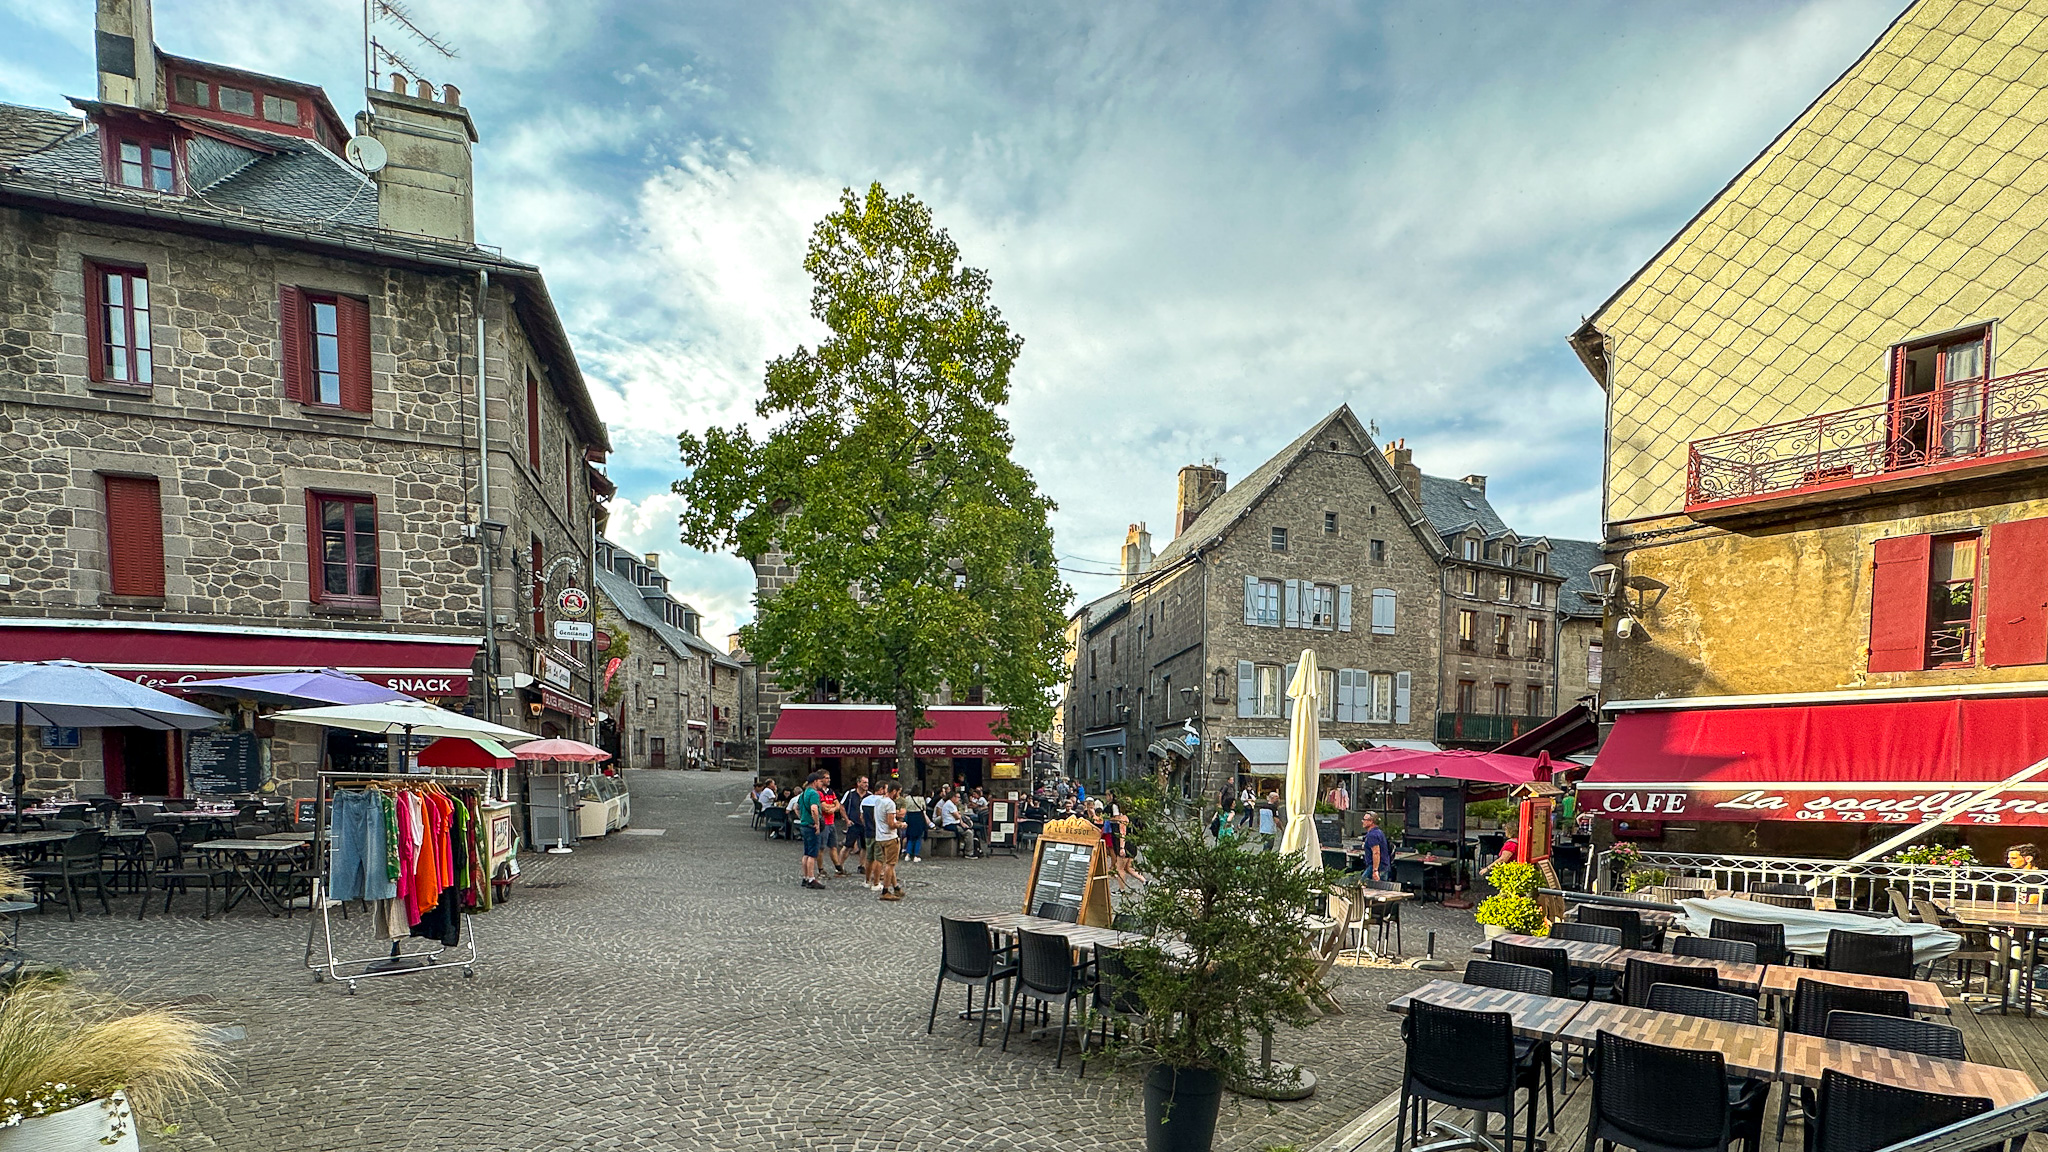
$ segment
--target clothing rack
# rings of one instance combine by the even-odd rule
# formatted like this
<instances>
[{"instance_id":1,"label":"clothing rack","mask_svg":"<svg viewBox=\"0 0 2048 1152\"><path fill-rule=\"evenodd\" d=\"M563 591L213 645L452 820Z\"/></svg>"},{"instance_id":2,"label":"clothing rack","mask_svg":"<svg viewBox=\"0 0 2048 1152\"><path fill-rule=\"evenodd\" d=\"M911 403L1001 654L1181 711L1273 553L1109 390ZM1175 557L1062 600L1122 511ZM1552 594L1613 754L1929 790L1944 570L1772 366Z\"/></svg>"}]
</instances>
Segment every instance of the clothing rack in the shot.
<instances>
[{"instance_id":1,"label":"clothing rack","mask_svg":"<svg viewBox=\"0 0 2048 1152\"><path fill-rule=\"evenodd\" d=\"M347 983L349 994L355 994L358 980L410 975L460 968L466 978L474 978L478 954L471 914L462 914L462 946L450 957L450 945L436 943L429 951L402 952L403 939L392 940L388 954L361 957L337 956L332 911L344 902L329 899L331 862L327 836L332 819L332 798L337 787L401 784L429 784L476 787L481 795L488 795L488 774L422 771L391 773L321 771L317 775L319 805L314 844L317 872L311 892L312 919L305 951L305 962L316 984L331 980ZM324 944L324 952L316 954L316 940Z\"/></svg>"}]
</instances>

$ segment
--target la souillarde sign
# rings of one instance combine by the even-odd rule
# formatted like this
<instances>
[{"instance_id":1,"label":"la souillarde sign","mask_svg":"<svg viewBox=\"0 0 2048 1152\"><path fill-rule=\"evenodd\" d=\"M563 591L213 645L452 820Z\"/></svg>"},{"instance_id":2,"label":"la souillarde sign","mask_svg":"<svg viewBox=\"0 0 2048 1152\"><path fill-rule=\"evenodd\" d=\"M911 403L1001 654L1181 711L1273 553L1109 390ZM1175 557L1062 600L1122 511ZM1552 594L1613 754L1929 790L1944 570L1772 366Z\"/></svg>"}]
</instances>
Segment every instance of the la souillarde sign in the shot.
<instances>
[{"instance_id":1,"label":"la souillarde sign","mask_svg":"<svg viewBox=\"0 0 2048 1152\"><path fill-rule=\"evenodd\" d=\"M1779 789L1764 788L1688 789L1582 785L1578 793L1590 809L1611 817L1659 820L1792 820L1818 822L1904 824L1921 822L1976 794L1977 788L1919 791L1900 789L1843 788ZM2048 826L2048 791L2031 788L2000 793L1971 804L1953 823L1982 825Z\"/></svg>"}]
</instances>

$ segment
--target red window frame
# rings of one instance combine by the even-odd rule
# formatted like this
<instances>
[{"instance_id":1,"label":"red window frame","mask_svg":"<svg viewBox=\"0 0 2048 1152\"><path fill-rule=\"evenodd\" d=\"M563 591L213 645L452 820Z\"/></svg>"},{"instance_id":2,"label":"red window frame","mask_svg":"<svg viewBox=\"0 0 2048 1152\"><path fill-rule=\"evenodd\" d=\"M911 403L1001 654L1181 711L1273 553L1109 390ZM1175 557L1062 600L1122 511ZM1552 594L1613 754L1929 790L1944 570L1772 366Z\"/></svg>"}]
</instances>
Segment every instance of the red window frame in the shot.
<instances>
[{"instance_id":1,"label":"red window frame","mask_svg":"<svg viewBox=\"0 0 2048 1152\"><path fill-rule=\"evenodd\" d=\"M101 475L105 507L109 593L118 597L163 598L165 587L164 562L164 540L159 479L155 477L112 474Z\"/></svg>"},{"instance_id":2,"label":"red window frame","mask_svg":"<svg viewBox=\"0 0 2048 1152\"><path fill-rule=\"evenodd\" d=\"M183 187L182 164L173 134L168 131L124 121L119 123L107 122L102 124L104 174L108 185L176 195ZM125 177L131 164L135 169L138 183L130 183ZM127 160L124 150L128 146L136 149L137 155L134 161Z\"/></svg>"},{"instance_id":3,"label":"red window frame","mask_svg":"<svg viewBox=\"0 0 2048 1152\"><path fill-rule=\"evenodd\" d=\"M373 391L370 368L370 334L368 301L351 295L308 290L294 286L280 286L281 367L287 398L309 407L368 414L372 409Z\"/></svg>"},{"instance_id":4,"label":"red window frame","mask_svg":"<svg viewBox=\"0 0 2048 1152\"><path fill-rule=\"evenodd\" d=\"M153 385L153 353L149 316L148 272L144 267L89 261L85 265L88 374L90 381L140 389Z\"/></svg>"},{"instance_id":5,"label":"red window frame","mask_svg":"<svg viewBox=\"0 0 2048 1152\"><path fill-rule=\"evenodd\" d=\"M381 548L379 544L376 501L374 496L308 490L306 494L309 565L309 592L312 602L345 607L378 607L381 601ZM329 588L331 567L341 565L341 590ZM339 525L329 526L329 509L340 509ZM364 512L367 516L367 549L365 545Z\"/></svg>"},{"instance_id":6,"label":"red window frame","mask_svg":"<svg viewBox=\"0 0 2048 1152\"><path fill-rule=\"evenodd\" d=\"M1992 325L1986 322L1895 345L1890 354L1889 404L1890 444L1888 463L1894 469L1917 467L1975 453L1983 445L1988 408L1983 391L1992 376ZM1907 366L1913 355L1934 351L1933 380L1918 392L1908 392ZM1976 362L1974 374L1951 378L1950 353L1971 348Z\"/></svg>"},{"instance_id":7,"label":"red window frame","mask_svg":"<svg viewBox=\"0 0 2048 1152\"><path fill-rule=\"evenodd\" d=\"M541 467L539 382L530 369L526 375L526 409L527 451L529 466L537 474Z\"/></svg>"}]
</instances>

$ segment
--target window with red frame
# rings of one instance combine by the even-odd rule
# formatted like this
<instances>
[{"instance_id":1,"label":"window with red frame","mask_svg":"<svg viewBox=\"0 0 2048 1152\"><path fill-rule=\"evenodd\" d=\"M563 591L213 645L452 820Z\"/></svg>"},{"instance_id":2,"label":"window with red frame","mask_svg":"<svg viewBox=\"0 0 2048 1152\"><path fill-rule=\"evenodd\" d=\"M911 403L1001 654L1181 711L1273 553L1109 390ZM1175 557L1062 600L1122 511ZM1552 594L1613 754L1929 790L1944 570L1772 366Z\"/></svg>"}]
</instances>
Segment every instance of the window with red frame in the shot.
<instances>
[{"instance_id":1,"label":"window with red frame","mask_svg":"<svg viewBox=\"0 0 2048 1152\"><path fill-rule=\"evenodd\" d=\"M125 128L108 130L108 175L110 182L124 187L168 193L177 191L175 150L168 136L154 136Z\"/></svg>"},{"instance_id":2,"label":"window with red frame","mask_svg":"<svg viewBox=\"0 0 2048 1152\"><path fill-rule=\"evenodd\" d=\"M110 593L117 596L159 598L164 595L164 542L159 481L154 477L107 475L102 477L106 515L107 555Z\"/></svg>"},{"instance_id":3,"label":"window with red frame","mask_svg":"<svg viewBox=\"0 0 2048 1152\"><path fill-rule=\"evenodd\" d=\"M1982 531L1887 538L1874 543L1869 659L1871 672L1898 672L1950 667L2037 665L2048 663L2048 518L1992 524Z\"/></svg>"},{"instance_id":4,"label":"window with red frame","mask_svg":"<svg viewBox=\"0 0 2048 1152\"><path fill-rule=\"evenodd\" d=\"M380 589L376 507L373 497L322 493L308 493L309 537L311 544L311 598L316 602L346 606L375 607L379 601Z\"/></svg>"},{"instance_id":5,"label":"window with red frame","mask_svg":"<svg viewBox=\"0 0 2048 1152\"><path fill-rule=\"evenodd\" d=\"M89 378L96 382L141 385L152 384L153 362L150 326L150 302L147 274L144 268L94 264L86 264Z\"/></svg>"},{"instance_id":6,"label":"window with red frame","mask_svg":"<svg viewBox=\"0 0 2048 1152\"><path fill-rule=\"evenodd\" d=\"M529 465L537 474L541 467L539 384L537 378L529 371L526 377L526 406L527 452Z\"/></svg>"},{"instance_id":7,"label":"window with red frame","mask_svg":"<svg viewBox=\"0 0 2048 1152\"><path fill-rule=\"evenodd\" d=\"M285 286L280 288L280 313L283 372L287 397L302 404L367 413L372 407L368 302L356 297Z\"/></svg>"}]
</instances>

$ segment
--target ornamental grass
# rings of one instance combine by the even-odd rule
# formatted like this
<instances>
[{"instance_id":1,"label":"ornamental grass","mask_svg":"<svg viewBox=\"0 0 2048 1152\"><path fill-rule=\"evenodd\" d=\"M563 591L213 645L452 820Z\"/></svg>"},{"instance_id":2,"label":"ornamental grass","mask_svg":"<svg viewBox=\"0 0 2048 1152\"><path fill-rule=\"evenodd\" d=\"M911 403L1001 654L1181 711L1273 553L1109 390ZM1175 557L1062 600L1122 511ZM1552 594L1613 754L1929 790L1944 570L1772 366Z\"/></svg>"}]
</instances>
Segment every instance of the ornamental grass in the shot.
<instances>
[{"instance_id":1,"label":"ornamental grass","mask_svg":"<svg viewBox=\"0 0 2048 1152\"><path fill-rule=\"evenodd\" d=\"M0 1104L10 1120L29 1112L28 1102L56 1098L73 1101L105 1098L120 1089L138 1113L161 1119L170 1104L202 1089L218 1087L221 1056L206 1024L185 1013L167 1008L136 1008L86 991L63 979L38 976L20 980L0 994Z\"/></svg>"}]
</instances>

